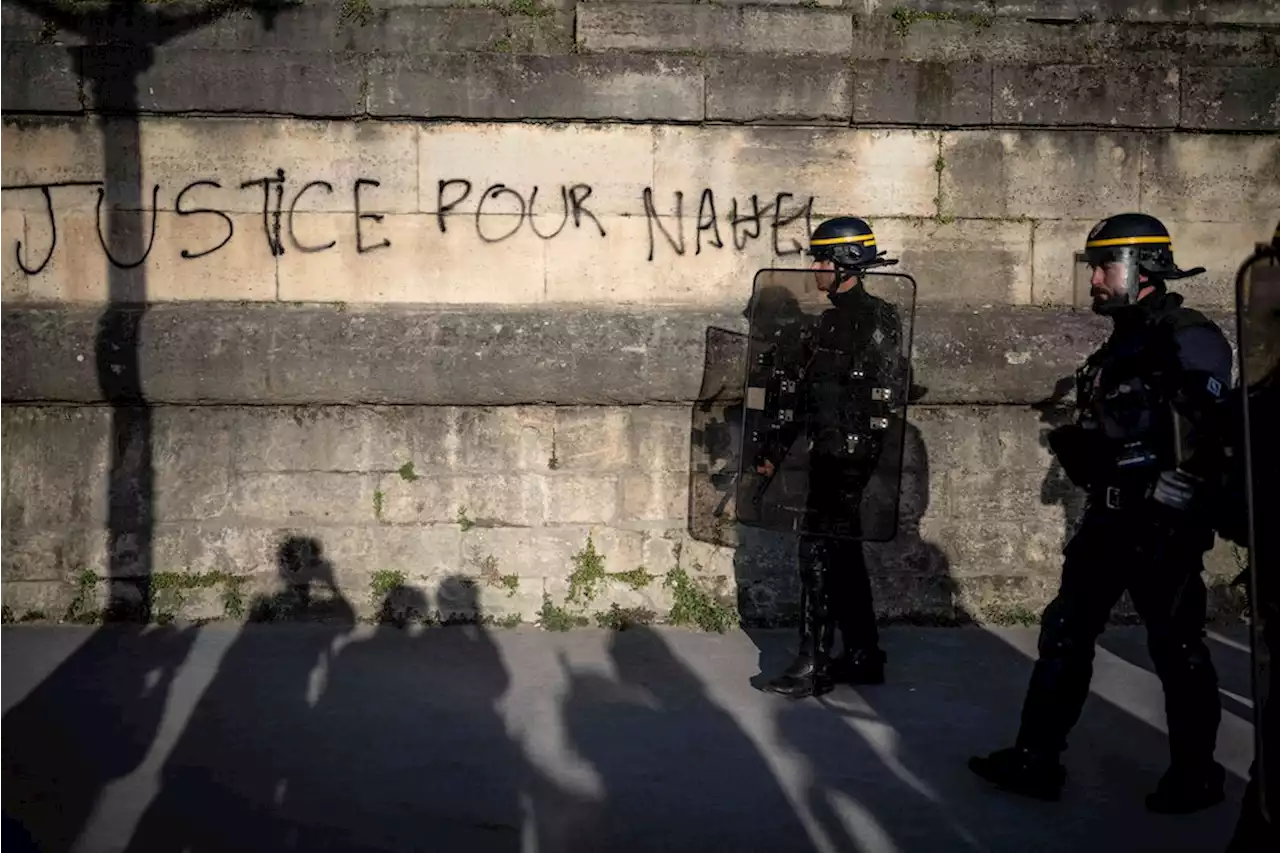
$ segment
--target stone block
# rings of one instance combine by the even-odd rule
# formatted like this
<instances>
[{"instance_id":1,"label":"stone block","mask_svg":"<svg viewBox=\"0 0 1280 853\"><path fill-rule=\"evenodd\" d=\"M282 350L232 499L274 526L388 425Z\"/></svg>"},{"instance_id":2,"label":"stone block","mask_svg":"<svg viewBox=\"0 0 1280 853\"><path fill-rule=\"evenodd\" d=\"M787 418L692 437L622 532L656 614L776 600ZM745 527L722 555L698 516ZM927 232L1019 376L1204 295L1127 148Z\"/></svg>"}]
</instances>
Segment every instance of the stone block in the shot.
<instances>
[{"instance_id":1,"label":"stone block","mask_svg":"<svg viewBox=\"0 0 1280 853\"><path fill-rule=\"evenodd\" d=\"M111 411L105 408L29 407L7 405L1 410L5 448L4 466L0 471L3 483L4 531L77 525L88 526L105 522L108 517L108 485L111 462ZM11 366L7 356L4 361L6 369ZM11 330L6 322L6 338Z\"/></svg>"},{"instance_id":2,"label":"stone block","mask_svg":"<svg viewBox=\"0 0 1280 853\"><path fill-rule=\"evenodd\" d=\"M1074 273L1077 253L1083 253L1088 232L1102 216L1095 219L1040 220L1035 223L1033 238L1033 304L1072 307L1075 301L1074 284Z\"/></svg>"},{"instance_id":3,"label":"stone block","mask_svg":"<svg viewBox=\"0 0 1280 853\"><path fill-rule=\"evenodd\" d=\"M460 2L446 5L466 8L433 8L418 4L380 3L364 19L344 18L346 10L343 3L327 2L316 4L299 4L285 10L271 29L264 27L260 17L252 14L228 14L208 25L186 33L169 43L186 49L317 50L359 53L378 51L416 53L455 50L462 51L483 50L498 40L507 31L507 20L497 8L478 8L484 4Z\"/></svg>"},{"instance_id":4,"label":"stone block","mask_svg":"<svg viewBox=\"0 0 1280 853\"><path fill-rule=\"evenodd\" d=\"M1117 76L1114 66L1041 65L1029 67L996 67L993 79L992 122L999 125L1034 125L1054 127L1072 126L1173 127L1179 124L1179 70L1175 68L1134 67Z\"/></svg>"},{"instance_id":5,"label":"stone block","mask_svg":"<svg viewBox=\"0 0 1280 853\"><path fill-rule=\"evenodd\" d=\"M353 55L313 50L220 50L156 49L149 64L133 47L94 47L83 50L86 104L97 110L164 112L230 112L327 117L355 116L364 112L363 93L364 65ZM91 85L89 81L99 79L110 81L106 86ZM118 81L136 79L134 87Z\"/></svg>"},{"instance_id":6,"label":"stone block","mask_svg":"<svg viewBox=\"0 0 1280 853\"><path fill-rule=\"evenodd\" d=\"M949 486L945 478L950 471L960 474L1005 471L1011 475L1011 488L1018 488L1024 474L1027 482L1037 481L1049 466L1050 456L1041 441L1041 433L1048 426L1035 411L1023 407L921 406L911 411L911 423L919 432L919 444L926 457L922 466L936 487ZM1052 380L1043 389L1043 398L1049 397L1053 389ZM934 510L933 515L963 514Z\"/></svg>"},{"instance_id":7,"label":"stone block","mask_svg":"<svg viewBox=\"0 0 1280 853\"><path fill-rule=\"evenodd\" d=\"M854 123L937 124L954 126L992 123L992 67L980 62L939 63L935 62L906 62L894 60L868 60L855 63Z\"/></svg>"},{"instance_id":8,"label":"stone block","mask_svg":"<svg viewBox=\"0 0 1280 853\"><path fill-rule=\"evenodd\" d=\"M545 524L548 486L541 477L517 474L430 475L408 482L395 473L380 478L378 490L382 497L376 499L380 508L374 513L379 520L394 524L457 524L460 528L513 526L520 527L536 527Z\"/></svg>"},{"instance_id":9,"label":"stone block","mask_svg":"<svg viewBox=\"0 0 1280 853\"><path fill-rule=\"evenodd\" d=\"M160 521L183 520L202 520L216 518L231 510L232 445L238 412L233 409L202 407L164 407L153 410L151 460L153 484L152 500L154 517Z\"/></svg>"},{"instance_id":10,"label":"stone block","mask_svg":"<svg viewBox=\"0 0 1280 853\"><path fill-rule=\"evenodd\" d=\"M3 577L5 604L9 604L9 594L12 583L28 581L54 581L75 583L83 571L105 574L109 571L109 532L102 527L57 527L53 529L16 527L11 524L4 528L0 575ZM9 503L6 499L6 516Z\"/></svg>"},{"instance_id":11,"label":"stone block","mask_svg":"<svg viewBox=\"0 0 1280 853\"><path fill-rule=\"evenodd\" d=\"M546 477L547 519L548 524L610 524L617 518L619 510L619 477L615 475L567 474Z\"/></svg>"},{"instance_id":12,"label":"stone block","mask_svg":"<svg viewBox=\"0 0 1280 853\"><path fill-rule=\"evenodd\" d=\"M485 528L477 527L460 534L460 545L464 562L463 572L477 576L484 565L492 560L499 574L513 573L520 575L522 587L533 583L532 579L564 578L574 569L572 557L585 546L588 534L587 529L574 527L525 529L521 528ZM597 551L603 547L599 537L608 531L596 531L594 540ZM632 534L638 540L640 534Z\"/></svg>"},{"instance_id":13,"label":"stone block","mask_svg":"<svg viewBox=\"0 0 1280 853\"><path fill-rule=\"evenodd\" d=\"M666 121L701 121L704 116L704 77L696 63L681 57L607 56L516 56L485 54L445 54L416 56L398 55L370 59L368 109L373 116L475 119L600 119Z\"/></svg>"},{"instance_id":14,"label":"stone block","mask_svg":"<svg viewBox=\"0 0 1280 853\"><path fill-rule=\"evenodd\" d=\"M979 520L984 530L989 522L1005 522L1009 526L1004 530L1006 539L1022 540L1019 547L1024 547L1031 534L1049 528L1053 530L1051 550L1059 546L1062 527L1061 508L1055 503L1047 503L1041 499L1041 482L1035 475L1015 477L1007 470L988 471L946 471L942 487L946 493L946 503L936 500L931 503L934 518L943 515L939 510L945 507L946 515L956 519ZM974 542L972 532L969 536L931 537L940 542L957 541ZM1013 563L1011 553L999 562L1007 565ZM981 561L965 561L961 564L972 566L984 565ZM987 547L1009 548L1003 543L987 543Z\"/></svg>"},{"instance_id":15,"label":"stone block","mask_svg":"<svg viewBox=\"0 0 1280 853\"><path fill-rule=\"evenodd\" d=\"M309 529L298 534L317 539L323 547L323 558L328 562L341 586L371 603L374 574L381 571L398 571L404 573L408 585L422 585L432 576L461 571L463 534L454 526L419 527L362 526Z\"/></svg>"},{"instance_id":16,"label":"stone block","mask_svg":"<svg viewBox=\"0 0 1280 853\"><path fill-rule=\"evenodd\" d=\"M555 125L491 123L476 125L424 125L419 130L418 206L421 211L453 213L469 219L483 213L534 213L548 220L548 227L538 229L545 234L556 232L562 220L598 235L591 217L634 213L640 210L644 187L652 186L654 178L654 132L649 126L564 124ZM519 194L520 205L510 193L490 194L490 187L507 187Z\"/></svg>"},{"instance_id":17,"label":"stone block","mask_svg":"<svg viewBox=\"0 0 1280 853\"><path fill-rule=\"evenodd\" d=\"M847 0L842 5L853 10L855 14L889 16L895 12L904 13L906 18L927 19L933 16L963 16L988 14L992 12L993 0L901 0ZM998 13L1002 10L998 8L993 11ZM1002 3L997 5L1001 7L1007 4Z\"/></svg>"},{"instance_id":18,"label":"stone block","mask_svg":"<svg viewBox=\"0 0 1280 853\"><path fill-rule=\"evenodd\" d=\"M630 409L630 427L631 467L639 471L687 473L690 455L691 426L690 409L686 406L641 406Z\"/></svg>"},{"instance_id":19,"label":"stone block","mask_svg":"<svg viewBox=\"0 0 1280 853\"><path fill-rule=\"evenodd\" d=\"M67 185L79 182L103 181L103 134L92 119L69 117L4 115L3 132L0 136L0 174L6 191L2 194L4 209L20 209L47 216L46 200L39 189L9 190L12 186L40 184L62 184L49 191L57 210L75 207L93 210L98 198L96 187ZM103 119L108 130L119 127L118 123Z\"/></svg>"},{"instance_id":20,"label":"stone block","mask_svg":"<svg viewBox=\"0 0 1280 853\"><path fill-rule=\"evenodd\" d=\"M62 617L76 596L78 590L75 586L59 581L8 581L7 576L4 585L4 605L13 611L18 618L40 616L50 619L57 619Z\"/></svg>"},{"instance_id":21,"label":"stone block","mask_svg":"<svg viewBox=\"0 0 1280 853\"><path fill-rule=\"evenodd\" d=\"M1 98L4 112L41 112L80 113L84 109L81 97L81 82L75 66L73 49L58 45L16 43L5 39L3 55L3 81Z\"/></svg>"},{"instance_id":22,"label":"stone block","mask_svg":"<svg viewBox=\"0 0 1280 853\"><path fill-rule=\"evenodd\" d=\"M272 300L276 298L276 261L261 235L261 222L248 215L184 215L161 211L112 211L102 216L101 233L97 213L83 210L56 211L53 223L48 215L26 214L25 265L40 272L26 277L25 287L31 300L73 302L203 300Z\"/></svg>"},{"instance_id":23,"label":"stone block","mask_svg":"<svg viewBox=\"0 0 1280 853\"><path fill-rule=\"evenodd\" d=\"M430 476L430 472L448 464L446 444L450 428L447 410L439 408L371 407L248 407L237 410L235 428L235 465L238 470L283 472L324 470L333 472L394 471L412 462L417 476Z\"/></svg>"},{"instance_id":24,"label":"stone block","mask_svg":"<svg viewBox=\"0 0 1280 853\"><path fill-rule=\"evenodd\" d=\"M623 475L621 483L622 495L621 513L623 519L644 522L673 522L682 523L686 520L688 512L688 475L680 472L659 472L655 473L628 473Z\"/></svg>"},{"instance_id":25,"label":"stone block","mask_svg":"<svg viewBox=\"0 0 1280 853\"><path fill-rule=\"evenodd\" d=\"M1003 0L996 4L998 14L1016 17L1055 19L1069 21L1090 20L1164 22L1178 22L1190 20L1192 9L1198 5L1196 0Z\"/></svg>"},{"instance_id":26,"label":"stone block","mask_svg":"<svg viewBox=\"0 0 1280 853\"><path fill-rule=\"evenodd\" d=\"M542 301L545 287L545 245L528 221L505 215L484 216L481 223L457 217L439 234L434 215L386 215L377 220L362 220L358 239L353 215L347 214L299 214L296 227L315 248L334 241L337 245L321 251L301 252L280 262L280 299L291 301L323 302L327 301L384 303L433 301L446 304L493 303L530 303ZM478 282L492 283L487 287L476 286Z\"/></svg>"},{"instance_id":27,"label":"stone block","mask_svg":"<svg viewBox=\"0 0 1280 853\"><path fill-rule=\"evenodd\" d=\"M241 472L234 479L234 497L229 513L260 524L294 525L301 524L344 524L373 523L375 519L374 506L375 478L370 475L349 473L309 472L275 473Z\"/></svg>"},{"instance_id":28,"label":"stone block","mask_svg":"<svg viewBox=\"0 0 1280 853\"><path fill-rule=\"evenodd\" d=\"M930 405L995 402L1026 405L1044 399L1060 378L1071 375L1091 350L1104 342L1109 328L1090 312L1065 312L1031 308L1017 309L956 309L921 312L917 315L913 360L914 380L928 389L921 403Z\"/></svg>"},{"instance_id":29,"label":"stone block","mask_svg":"<svg viewBox=\"0 0 1280 853\"><path fill-rule=\"evenodd\" d=\"M876 219L873 223L879 247L900 260L900 265L889 271L909 274L917 281L917 302L942 302L961 305L1028 304L1031 296L1031 222L968 219L945 223L929 220Z\"/></svg>"},{"instance_id":30,"label":"stone block","mask_svg":"<svg viewBox=\"0 0 1280 853\"><path fill-rule=\"evenodd\" d=\"M715 128L657 127L654 184L661 194L682 190L691 209L694 194L710 187L721 205L731 197L744 201L755 194L766 204L777 201L772 195L780 190L778 174L788 175L784 188L792 197L784 202L786 210L803 209L809 196L813 196L812 216L838 215L854 209L864 216L932 216L937 188L936 164L938 133L914 130L845 130L810 128Z\"/></svg>"},{"instance_id":31,"label":"stone block","mask_svg":"<svg viewBox=\"0 0 1280 853\"><path fill-rule=\"evenodd\" d=\"M612 410L595 407L555 407L554 412L554 457L556 470L578 471L613 472L628 469L632 463L628 428L631 416L628 410Z\"/></svg>"},{"instance_id":32,"label":"stone block","mask_svg":"<svg viewBox=\"0 0 1280 853\"><path fill-rule=\"evenodd\" d=\"M892 59L916 62L984 62L1000 65L1105 65L1171 67L1181 64L1258 66L1276 64L1277 46L1271 33L1261 29L1192 27L1176 22L1115 23L1111 22L1071 23L1021 19L1003 14L992 18L962 15L951 19L923 19L905 24L888 16L863 19L854 33L853 55L865 60Z\"/></svg>"},{"instance_id":33,"label":"stone block","mask_svg":"<svg viewBox=\"0 0 1280 853\"><path fill-rule=\"evenodd\" d=\"M1143 145L1142 210L1158 217L1191 222L1244 222L1273 223L1280 219L1280 137L1273 135L1241 135L1168 134L1145 139Z\"/></svg>"},{"instance_id":34,"label":"stone block","mask_svg":"<svg viewBox=\"0 0 1280 853\"><path fill-rule=\"evenodd\" d=\"M519 471L546 472L556 449L560 426L560 409L524 407L497 407L493 408L459 408L451 410L451 433L445 438L451 466L459 470L513 473Z\"/></svg>"},{"instance_id":35,"label":"stone block","mask_svg":"<svg viewBox=\"0 0 1280 853\"><path fill-rule=\"evenodd\" d=\"M31 258L31 254L27 249L29 244L26 238L26 214L23 210L5 208L0 213L0 226L6 242L14 244L15 252L4 251L0 256L0 295L5 303L22 302L31 301L31 276L26 273L19 264L19 257ZM22 261L29 266L39 261ZM17 251L19 242L22 248L21 254Z\"/></svg>"},{"instance_id":36,"label":"stone block","mask_svg":"<svg viewBox=\"0 0 1280 853\"><path fill-rule=\"evenodd\" d=\"M1214 23L1226 23L1246 25L1251 24L1280 24L1280 7L1270 3L1260 3L1255 0L1215 0L1199 4L1192 12L1192 20Z\"/></svg>"},{"instance_id":37,"label":"stone block","mask_svg":"<svg viewBox=\"0 0 1280 853\"><path fill-rule=\"evenodd\" d=\"M1182 70L1181 115L1180 126L1191 129L1266 132L1280 130L1280 68L1272 67L1249 68L1237 67L1187 67Z\"/></svg>"},{"instance_id":38,"label":"stone block","mask_svg":"<svg viewBox=\"0 0 1280 853\"><path fill-rule=\"evenodd\" d=\"M853 37L852 15L841 10L670 4L592 3L578 7L577 44L585 51L699 51L753 53L813 54L843 55L849 52Z\"/></svg>"},{"instance_id":39,"label":"stone block","mask_svg":"<svg viewBox=\"0 0 1280 853\"><path fill-rule=\"evenodd\" d=\"M781 62L773 57L739 56L735 57L718 57L709 61L706 82L706 118L710 121L728 121L758 123L791 122L848 124L853 108L853 73L847 62L841 57L801 57Z\"/></svg>"},{"instance_id":40,"label":"stone block","mask_svg":"<svg viewBox=\"0 0 1280 853\"><path fill-rule=\"evenodd\" d=\"M1068 211L1136 209L1139 205L1139 181L1142 138L1137 135L1111 132L1066 134L1047 131L954 131L942 135L941 214L1006 218L1011 217L1058 218Z\"/></svg>"},{"instance_id":41,"label":"stone block","mask_svg":"<svg viewBox=\"0 0 1280 853\"><path fill-rule=\"evenodd\" d=\"M298 248L291 235L293 213L349 213L337 234L317 234L299 226L300 241L306 245L354 241L354 213L408 213L417 212L417 129L393 123L319 121L295 118L202 117L198 120L164 117L142 118L138 133L141 140L144 190L161 184L161 207L167 210L203 208L256 215L259 239L266 245L264 178L269 180L273 229L276 225L275 211L279 205L279 237L287 250ZM220 226L207 214L195 217L213 232ZM367 220L362 223L366 232L377 232L377 226ZM217 186L193 181L215 181ZM378 242L372 234L365 243Z\"/></svg>"},{"instance_id":42,"label":"stone block","mask_svg":"<svg viewBox=\"0 0 1280 853\"><path fill-rule=\"evenodd\" d=\"M547 253L547 300L552 303L568 302L681 306L712 306L748 303L753 275L761 267L794 265L814 218L805 214L807 199L782 196L756 196L754 208L750 196L727 197L707 188L654 193L644 216L600 217L601 225L608 235L607 240L587 229L570 231L557 239L556 249ZM629 262L625 276L616 271L621 257ZM634 352L649 359L655 353Z\"/></svg>"},{"instance_id":43,"label":"stone block","mask_svg":"<svg viewBox=\"0 0 1280 853\"><path fill-rule=\"evenodd\" d=\"M673 602L671 591L665 588L660 578L638 590L624 584L610 581L603 583L590 600L568 601L569 583L562 579L550 579L546 581L545 592L554 604L564 607L572 614L588 616L590 628L601 624L596 616L608 614L614 605L638 617L642 615L656 623L664 622L669 615Z\"/></svg>"},{"instance_id":44,"label":"stone block","mask_svg":"<svg viewBox=\"0 0 1280 853\"><path fill-rule=\"evenodd\" d=\"M156 571L195 574L219 573L247 579L257 576L273 576L279 573L280 549L289 533L271 527L225 526L221 522L201 523L170 523L156 524L152 541L153 563Z\"/></svg>"}]
</instances>

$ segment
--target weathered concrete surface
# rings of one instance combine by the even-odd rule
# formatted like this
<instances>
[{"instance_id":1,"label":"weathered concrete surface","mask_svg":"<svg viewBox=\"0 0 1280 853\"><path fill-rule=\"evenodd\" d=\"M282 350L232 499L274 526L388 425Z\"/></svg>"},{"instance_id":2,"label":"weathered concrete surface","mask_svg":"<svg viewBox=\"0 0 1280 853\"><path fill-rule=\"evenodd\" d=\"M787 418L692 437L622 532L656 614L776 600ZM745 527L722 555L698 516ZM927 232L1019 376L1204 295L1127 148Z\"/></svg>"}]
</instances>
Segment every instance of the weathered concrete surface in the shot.
<instances>
[{"instance_id":1,"label":"weathered concrete surface","mask_svg":"<svg viewBox=\"0 0 1280 853\"><path fill-rule=\"evenodd\" d=\"M1090 697L1065 757L1070 775L1063 802L1045 805L991 789L966 769L967 757L1006 745L1013 735L1034 651L1034 631L895 629L885 632L890 682L795 704L753 689L751 681L784 665L795 640L789 633L709 635L662 629L544 634L529 630L355 628L337 615L326 625L172 628L148 631L6 627L3 638L6 816L20 819L47 849L166 851L213 842L248 853L297 845L299 849L524 851L649 850L857 851L871 853L1071 851L1193 853L1222 849L1237 816L1253 741L1248 709L1234 697L1249 694L1247 660L1239 631L1209 643L1222 677L1224 711L1217 754L1228 770L1228 802L1196 815L1176 819L1149 814L1141 803L1168 763L1162 697L1138 631L1117 629L1102 636Z\"/></svg>"},{"instance_id":2,"label":"weathered concrete surface","mask_svg":"<svg viewBox=\"0 0 1280 853\"><path fill-rule=\"evenodd\" d=\"M1174 127L1179 125L1180 71L1175 67L1138 67L1126 69L1123 75L1117 75L1113 65L1040 65L1036 66L1000 66L993 70L992 123L999 125L1073 126Z\"/></svg>"},{"instance_id":3,"label":"weathered concrete surface","mask_svg":"<svg viewBox=\"0 0 1280 853\"><path fill-rule=\"evenodd\" d=\"M681 570L751 624L784 621L795 608L794 539L735 526L731 498L723 520L712 515L729 486L709 474L718 467L738 468L733 448L715 449L732 393L705 411L687 406L345 406L155 407L151 410L151 477L117 480L116 496L144 495L154 528L130 527L136 558L121 554L110 567L106 536L111 411L105 408L5 406L6 464L3 470L5 603L18 618L34 611L60 619L95 612L113 578L163 577L158 587L183 599L158 605L161 614L244 618L243 597L272 585L288 542L318 541L331 579L363 617L376 612L379 577L389 571L434 594L450 575L467 579L493 618L536 620L546 600L593 618L613 606L648 608L658 621L670 618L674 580ZM895 540L866 546L880 613L885 620L1002 621L1039 612L1053 594L1064 545L1083 509L1083 496L1071 487L1044 447L1043 435L1063 414L1009 406L921 406L911 410L904 443L904 468ZM1221 544L1208 559L1213 610L1222 617L1239 605L1226 583L1238 570L1232 549ZM597 587L584 596L570 593L588 580ZM228 599L209 606L196 593Z\"/></svg>"},{"instance_id":4,"label":"weathered concrete surface","mask_svg":"<svg viewBox=\"0 0 1280 853\"><path fill-rule=\"evenodd\" d=\"M373 58L368 71L368 113L380 117L412 117L490 119L582 119L597 120L700 121L705 117L704 72L693 62L683 57L606 56L502 56L489 54L397 55Z\"/></svg>"},{"instance_id":5,"label":"weathered concrete surface","mask_svg":"<svg viewBox=\"0 0 1280 853\"><path fill-rule=\"evenodd\" d=\"M981 62L964 63L905 62L894 60L857 60L854 65L856 84L854 100L854 124L867 123L941 125L985 125L992 123L992 94L993 66Z\"/></svg>"},{"instance_id":6,"label":"weathered concrete surface","mask_svg":"<svg viewBox=\"0 0 1280 853\"><path fill-rule=\"evenodd\" d=\"M848 124L854 105L853 72L846 60L839 57L799 57L780 64L775 57L727 56L708 60L706 77L707 97L705 106L706 120L757 123L788 122Z\"/></svg>"},{"instance_id":7,"label":"weathered concrete surface","mask_svg":"<svg viewBox=\"0 0 1280 853\"><path fill-rule=\"evenodd\" d=\"M179 304L153 306L142 315L139 342L142 390L153 403L229 403L481 405L530 404L630 405L693 401L699 392L707 327L745 330L745 320L736 312L580 309L441 309L369 306L338 311L328 306ZM1070 372L1107 334L1107 324L1091 313L1008 307L962 308L922 303L917 310L914 343L916 380L930 388L930 404L1026 404L1039 400L1060 376ZM89 307L15 307L4 310L4 398L7 403L51 401L104 402L93 361L100 309ZM1234 324L1217 317L1230 337Z\"/></svg>"}]
</instances>

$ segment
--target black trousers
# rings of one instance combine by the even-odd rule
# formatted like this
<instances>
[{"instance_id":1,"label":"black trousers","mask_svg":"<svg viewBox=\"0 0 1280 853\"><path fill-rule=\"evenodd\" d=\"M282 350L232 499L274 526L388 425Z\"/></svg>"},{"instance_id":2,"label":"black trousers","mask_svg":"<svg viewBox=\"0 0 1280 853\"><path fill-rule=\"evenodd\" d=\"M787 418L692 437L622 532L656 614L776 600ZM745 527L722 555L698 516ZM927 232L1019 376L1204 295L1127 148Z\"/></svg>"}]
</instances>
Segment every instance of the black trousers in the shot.
<instances>
[{"instance_id":1,"label":"black trousers","mask_svg":"<svg viewBox=\"0 0 1280 853\"><path fill-rule=\"evenodd\" d=\"M802 534L799 545L799 565L801 579L813 618L825 624L812 627L817 634L832 624L839 629L844 650L871 649L878 647L878 634L872 592L862 542L856 539ZM843 526L855 536L860 532L859 508L872 470L866 465L852 465L843 460L815 457L810 467L808 505L814 522L820 530L827 525Z\"/></svg>"},{"instance_id":2,"label":"black trousers","mask_svg":"<svg viewBox=\"0 0 1280 853\"><path fill-rule=\"evenodd\" d=\"M1134 513L1090 506L1080 529L1066 547L1060 591L1043 613L1038 655L1023 708L1018 745L1053 755L1065 750L1067 735L1078 720L1089 691L1095 643L1121 594L1127 590L1147 629L1149 652L1164 689L1172 764L1185 767L1201 767L1212 763L1221 711L1217 675L1203 638L1208 596L1202 577L1203 554L1212 545L1212 535L1203 531L1174 535L1153 527L1149 519Z\"/></svg>"}]
</instances>

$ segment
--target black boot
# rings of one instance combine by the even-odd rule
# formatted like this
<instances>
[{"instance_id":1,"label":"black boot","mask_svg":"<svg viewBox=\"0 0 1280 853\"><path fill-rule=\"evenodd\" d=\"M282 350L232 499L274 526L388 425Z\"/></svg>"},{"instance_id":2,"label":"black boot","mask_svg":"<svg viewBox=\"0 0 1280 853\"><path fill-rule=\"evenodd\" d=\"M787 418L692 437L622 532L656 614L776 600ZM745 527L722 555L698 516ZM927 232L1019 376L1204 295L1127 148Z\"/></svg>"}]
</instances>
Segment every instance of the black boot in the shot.
<instances>
[{"instance_id":1,"label":"black boot","mask_svg":"<svg viewBox=\"0 0 1280 853\"><path fill-rule=\"evenodd\" d=\"M1067 773L1055 756L1034 752L1025 748L1013 747L997 751L985 757L972 757L969 761L969 768L984 779L1002 789L1033 798L1049 801L1058 801Z\"/></svg>"},{"instance_id":2,"label":"black boot","mask_svg":"<svg viewBox=\"0 0 1280 853\"><path fill-rule=\"evenodd\" d=\"M846 652L833 661L831 669L834 682L861 685L883 684L885 680L884 667L887 660L886 654L876 646L869 648L857 648Z\"/></svg>"},{"instance_id":3,"label":"black boot","mask_svg":"<svg viewBox=\"0 0 1280 853\"><path fill-rule=\"evenodd\" d=\"M1146 797L1147 810L1162 814L1188 814L1216 805L1224 800L1225 769L1215 761L1207 765L1193 768L1171 767L1160 780L1155 791Z\"/></svg>"},{"instance_id":4,"label":"black boot","mask_svg":"<svg viewBox=\"0 0 1280 853\"><path fill-rule=\"evenodd\" d=\"M834 626L827 617L824 592L819 575L815 582L805 583L801 591L801 620L799 653L793 662L781 675L767 683L765 690L792 698L803 698L822 695L831 691L834 685L831 675L830 651L834 643Z\"/></svg>"}]
</instances>

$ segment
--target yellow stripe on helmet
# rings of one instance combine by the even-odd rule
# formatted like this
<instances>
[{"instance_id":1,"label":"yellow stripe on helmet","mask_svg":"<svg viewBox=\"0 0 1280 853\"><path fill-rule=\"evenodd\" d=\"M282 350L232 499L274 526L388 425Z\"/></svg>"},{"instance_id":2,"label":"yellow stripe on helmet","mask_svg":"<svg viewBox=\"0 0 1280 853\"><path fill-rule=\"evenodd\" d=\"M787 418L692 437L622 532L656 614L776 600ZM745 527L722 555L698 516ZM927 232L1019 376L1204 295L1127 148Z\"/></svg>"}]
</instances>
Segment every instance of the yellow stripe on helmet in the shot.
<instances>
[{"instance_id":1,"label":"yellow stripe on helmet","mask_svg":"<svg viewBox=\"0 0 1280 853\"><path fill-rule=\"evenodd\" d=\"M1090 241L1086 242L1086 248L1095 248L1144 244L1171 244L1171 238L1167 236L1137 236L1133 237L1122 237Z\"/></svg>"},{"instance_id":2,"label":"yellow stripe on helmet","mask_svg":"<svg viewBox=\"0 0 1280 853\"><path fill-rule=\"evenodd\" d=\"M809 246L824 246L857 243L870 243L874 244L875 238L874 234L867 234L863 235L859 235L811 240Z\"/></svg>"}]
</instances>

